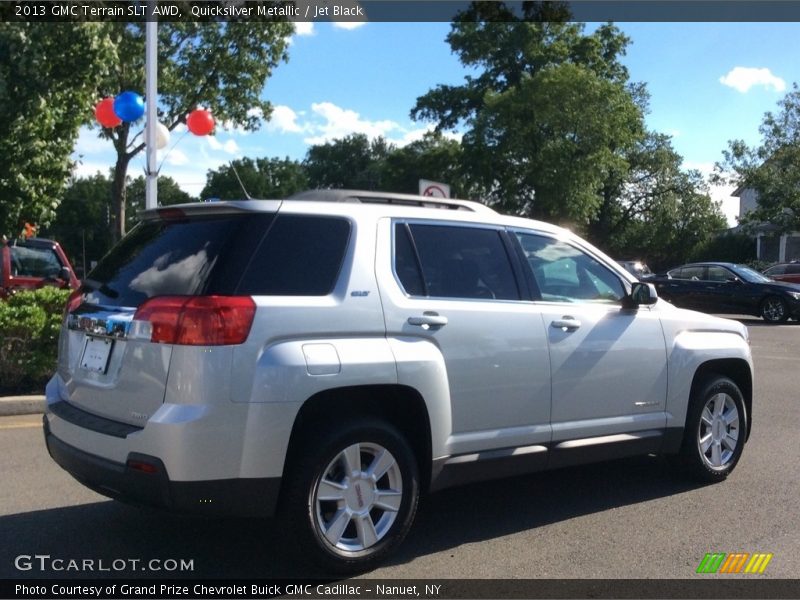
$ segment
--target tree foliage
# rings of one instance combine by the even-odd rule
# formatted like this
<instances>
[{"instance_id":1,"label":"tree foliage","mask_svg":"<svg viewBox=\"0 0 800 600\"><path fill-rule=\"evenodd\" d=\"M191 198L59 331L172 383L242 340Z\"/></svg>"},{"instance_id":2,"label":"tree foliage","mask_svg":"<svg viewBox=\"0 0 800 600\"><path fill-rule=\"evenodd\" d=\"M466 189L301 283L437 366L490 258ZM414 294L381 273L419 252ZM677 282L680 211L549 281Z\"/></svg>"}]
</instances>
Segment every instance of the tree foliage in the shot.
<instances>
[{"instance_id":1,"label":"tree foliage","mask_svg":"<svg viewBox=\"0 0 800 600\"><path fill-rule=\"evenodd\" d=\"M383 162L382 188L390 191L413 194L419 193L419 178L450 184L452 197L464 198L472 197L479 198L483 195L480 186L468 171L463 168L463 149L459 141L446 137L440 132L431 132L424 135L422 139L410 143L404 147L393 149Z\"/></svg>"},{"instance_id":2,"label":"tree foliage","mask_svg":"<svg viewBox=\"0 0 800 600\"><path fill-rule=\"evenodd\" d=\"M126 228L130 229L139 222L139 212L145 209L145 179L143 175L128 181L126 196ZM197 199L181 189L176 181L167 176L159 176L157 180L157 193L159 206L167 206L195 201Z\"/></svg>"},{"instance_id":3,"label":"tree foliage","mask_svg":"<svg viewBox=\"0 0 800 600\"><path fill-rule=\"evenodd\" d=\"M800 90L796 82L792 90L778 104L778 111L765 114L759 129L762 139L760 145L751 148L741 140L730 141L722 163L718 164L716 170L717 180L731 182L743 188L752 188L758 193L758 208L743 218L743 224L750 225L769 223L777 226L781 232L800 230Z\"/></svg>"},{"instance_id":4,"label":"tree foliage","mask_svg":"<svg viewBox=\"0 0 800 600\"><path fill-rule=\"evenodd\" d=\"M183 22L164 22L159 24L158 35L159 46L158 61L159 120L171 131L186 121L186 115L199 105L210 110L217 122L250 130L257 129L262 119L269 119L272 105L261 97L265 83L280 62L287 60L287 39L294 25L286 22L259 23ZM145 90L144 55L144 24L109 23L119 56L125 58L115 63L113 71L103 82L102 95L113 95L122 90ZM142 123L124 123L113 130L103 129L102 135L112 140L117 156L113 177L112 200L112 230L117 238L125 231L125 197L127 168L132 158L144 149L144 137L133 133Z\"/></svg>"},{"instance_id":5,"label":"tree foliage","mask_svg":"<svg viewBox=\"0 0 800 600\"><path fill-rule=\"evenodd\" d=\"M16 235L24 222L46 224L53 218L73 165L70 157L81 125L88 123L91 117L90 109L100 80L107 75L107 65L116 63L116 55L104 25L95 23L51 23L46 25L24 23L0 23L0 155L3 159L0 163L0 233Z\"/></svg>"},{"instance_id":6,"label":"tree foliage","mask_svg":"<svg viewBox=\"0 0 800 600\"><path fill-rule=\"evenodd\" d=\"M85 264L87 273L94 261L98 261L112 246L113 240L109 225L112 208L112 178L98 172L94 176L71 179L51 225L42 234L58 240L64 249L74 266L82 268ZM138 213L145 207L145 181L143 175L132 180L128 177L126 197L127 201L126 214L128 228L133 227L139 220ZM159 203L163 206L194 201L193 197L183 191L173 179L162 176L157 179Z\"/></svg>"},{"instance_id":7,"label":"tree foliage","mask_svg":"<svg viewBox=\"0 0 800 600\"><path fill-rule=\"evenodd\" d=\"M308 179L303 165L299 162L288 159L270 158L261 158L255 159L245 158L233 161L232 165L224 165L216 170L208 171L206 184L200 195L202 199L212 198L229 199L241 199L245 197L245 190L251 197L264 199L275 198L282 198L308 188ZM244 191L237 178L237 172L245 189Z\"/></svg>"},{"instance_id":8,"label":"tree foliage","mask_svg":"<svg viewBox=\"0 0 800 600\"><path fill-rule=\"evenodd\" d=\"M598 191L611 172L625 169L623 152L643 134L642 111L628 85L628 72L620 60L629 41L614 25L604 25L586 36L581 24L553 22L541 23L514 20L508 23L463 21L454 23L447 40L464 65L478 71L459 86L440 85L420 98L411 113L415 118L434 120L440 129L467 127L463 140L465 167L482 182L491 202L503 210L523 215L585 224L596 216L600 202Z\"/></svg>"},{"instance_id":9,"label":"tree foliage","mask_svg":"<svg viewBox=\"0 0 800 600\"><path fill-rule=\"evenodd\" d=\"M93 261L99 260L111 247L112 239L109 227L111 204L111 181L109 177L98 172L94 176L83 178L73 178L69 182L51 225L43 235L58 240L74 267L82 269L85 265L87 272Z\"/></svg>"},{"instance_id":10,"label":"tree foliage","mask_svg":"<svg viewBox=\"0 0 800 600\"><path fill-rule=\"evenodd\" d=\"M343 138L313 146L308 150L304 163L310 186L316 188L361 189L369 190L382 188L381 178L385 160L393 148L384 138L379 137L371 141L365 134L352 134Z\"/></svg>"}]
</instances>

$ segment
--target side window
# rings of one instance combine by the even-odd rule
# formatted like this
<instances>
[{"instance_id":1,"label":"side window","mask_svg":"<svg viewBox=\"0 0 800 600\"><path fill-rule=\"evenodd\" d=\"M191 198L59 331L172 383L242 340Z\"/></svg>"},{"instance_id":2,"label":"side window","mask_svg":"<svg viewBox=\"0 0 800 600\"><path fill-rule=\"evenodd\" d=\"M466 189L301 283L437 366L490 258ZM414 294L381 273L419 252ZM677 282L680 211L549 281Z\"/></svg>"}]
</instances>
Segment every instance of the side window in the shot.
<instances>
[{"instance_id":1,"label":"side window","mask_svg":"<svg viewBox=\"0 0 800 600\"><path fill-rule=\"evenodd\" d=\"M409 233L405 224L399 223L395 227L395 241L394 264L395 271L404 289L409 295L416 296L427 296L422 276L414 248L409 237Z\"/></svg>"},{"instance_id":2,"label":"side window","mask_svg":"<svg viewBox=\"0 0 800 600\"><path fill-rule=\"evenodd\" d=\"M704 279L704 267L700 266L693 266L689 267L685 267L668 272L670 276L675 279L688 280L700 280Z\"/></svg>"},{"instance_id":3,"label":"side window","mask_svg":"<svg viewBox=\"0 0 800 600\"><path fill-rule=\"evenodd\" d=\"M800 264L792 264L787 266L785 272L788 274L800 274Z\"/></svg>"},{"instance_id":4,"label":"side window","mask_svg":"<svg viewBox=\"0 0 800 600\"><path fill-rule=\"evenodd\" d=\"M11 267L12 275L24 277L36 277L45 278L58 276L62 265L54 251L50 249L42 248L32 248L20 246L10 246Z\"/></svg>"},{"instance_id":5,"label":"side window","mask_svg":"<svg viewBox=\"0 0 800 600\"><path fill-rule=\"evenodd\" d=\"M776 265L766 270L765 273L768 276L784 275L787 271L787 265Z\"/></svg>"},{"instance_id":6,"label":"side window","mask_svg":"<svg viewBox=\"0 0 800 600\"><path fill-rule=\"evenodd\" d=\"M548 237L517 232L517 236L525 255L540 293L541 300L560 302L590 302L609 303L618 302L625 296L625 289L619 278L609 269L589 255L569 244Z\"/></svg>"},{"instance_id":7,"label":"side window","mask_svg":"<svg viewBox=\"0 0 800 600\"><path fill-rule=\"evenodd\" d=\"M256 295L323 296L332 292L342 265L350 234L350 225L347 220L339 218L290 215L279 215L269 230L265 239L255 252L252 260L238 287L238 293Z\"/></svg>"},{"instance_id":8,"label":"side window","mask_svg":"<svg viewBox=\"0 0 800 600\"><path fill-rule=\"evenodd\" d=\"M415 247L421 264L425 288L429 296L455 298L517 300L521 298L509 257L499 231L472 227L411 224L410 229ZM404 285L403 276L398 273Z\"/></svg>"},{"instance_id":9,"label":"side window","mask_svg":"<svg viewBox=\"0 0 800 600\"><path fill-rule=\"evenodd\" d=\"M707 280L714 282L726 282L734 277L734 274L728 270L722 267L714 266L709 266L708 269Z\"/></svg>"}]
</instances>

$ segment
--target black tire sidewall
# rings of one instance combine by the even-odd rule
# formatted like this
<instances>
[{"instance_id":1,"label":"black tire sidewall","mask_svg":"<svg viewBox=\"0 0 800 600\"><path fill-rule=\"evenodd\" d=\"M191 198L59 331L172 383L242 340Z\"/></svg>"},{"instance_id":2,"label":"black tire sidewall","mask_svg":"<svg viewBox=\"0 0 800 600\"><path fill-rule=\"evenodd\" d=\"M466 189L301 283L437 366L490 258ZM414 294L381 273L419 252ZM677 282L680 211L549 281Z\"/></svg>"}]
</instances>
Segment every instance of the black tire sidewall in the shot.
<instances>
[{"instance_id":1,"label":"black tire sidewall","mask_svg":"<svg viewBox=\"0 0 800 600\"><path fill-rule=\"evenodd\" d=\"M748 428L748 417L744 403L743 395L737 385L729 378L717 374L706 378L697 389L697 393L692 397L689 408L681 451L682 462L692 476L700 480L708 482L722 481L731 473L736 466L743 452ZM737 446L729 463L724 469L714 470L707 465L698 446L697 439L702 411L710 397L722 392L730 396L735 404L740 417L740 428Z\"/></svg>"},{"instance_id":2,"label":"black tire sidewall","mask_svg":"<svg viewBox=\"0 0 800 600\"><path fill-rule=\"evenodd\" d=\"M317 431L312 435L306 435L301 443L304 449L288 473L289 483L283 507L291 525L297 548L306 557L310 556L320 566L335 572L358 572L370 569L386 557L392 549L404 539L412 524L416 513L419 495L419 471L415 457L404 437L392 425L378 419L366 418L352 420L339 426L327 426L323 432ZM391 452L399 466L403 484L403 491L400 510L388 533L374 546L358 552L346 552L332 547L324 540L316 522L316 509L313 499L313 491L324 470L341 451L356 442L378 444Z\"/></svg>"},{"instance_id":3,"label":"black tire sidewall","mask_svg":"<svg viewBox=\"0 0 800 600\"><path fill-rule=\"evenodd\" d=\"M767 296L761 303L761 316L763 320L769 323L782 323L788 320L789 316L787 303L781 298L777 296ZM783 316L778 319L770 319L765 315L764 310L767 302L776 300L782 304L783 308Z\"/></svg>"}]
</instances>

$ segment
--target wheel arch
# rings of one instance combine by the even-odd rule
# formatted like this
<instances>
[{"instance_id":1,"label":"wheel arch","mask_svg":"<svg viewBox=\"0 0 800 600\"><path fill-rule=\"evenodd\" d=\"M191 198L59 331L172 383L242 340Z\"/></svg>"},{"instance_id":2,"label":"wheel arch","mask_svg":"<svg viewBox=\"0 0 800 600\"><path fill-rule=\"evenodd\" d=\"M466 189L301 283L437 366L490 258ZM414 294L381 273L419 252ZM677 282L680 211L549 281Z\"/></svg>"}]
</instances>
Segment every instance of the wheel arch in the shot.
<instances>
[{"instance_id":1,"label":"wheel arch","mask_svg":"<svg viewBox=\"0 0 800 600\"><path fill-rule=\"evenodd\" d=\"M749 438L752 426L753 381L750 366L745 360L737 358L726 358L706 361L697 367L693 378L691 388L690 398L694 398L698 389L706 378L713 374L721 375L727 377L736 383L743 395L746 413L746 442Z\"/></svg>"},{"instance_id":2,"label":"wheel arch","mask_svg":"<svg viewBox=\"0 0 800 600\"><path fill-rule=\"evenodd\" d=\"M413 451L417 461L423 491L427 490L430 482L432 457L430 420L424 399L415 388L398 384L378 384L372 385L337 387L318 392L307 399L300 408L293 424L283 473L285 477L301 447L299 442L315 423L330 422L331 418L343 419L359 417L374 417L382 419L396 427L407 440Z\"/></svg>"}]
</instances>

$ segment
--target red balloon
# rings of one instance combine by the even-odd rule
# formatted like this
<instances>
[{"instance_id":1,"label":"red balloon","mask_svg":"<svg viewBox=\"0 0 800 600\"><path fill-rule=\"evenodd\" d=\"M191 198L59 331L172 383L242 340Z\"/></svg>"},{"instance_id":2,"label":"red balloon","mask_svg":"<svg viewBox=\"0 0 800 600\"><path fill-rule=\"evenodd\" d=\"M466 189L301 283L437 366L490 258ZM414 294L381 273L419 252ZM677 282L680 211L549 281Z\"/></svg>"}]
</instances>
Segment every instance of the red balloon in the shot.
<instances>
[{"instance_id":1,"label":"red balloon","mask_svg":"<svg viewBox=\"0 0 800 600\"><path fill-rule=\"evenodd\" d=\"M121 124L122 120L115 114L113 106L114 104L114 97L107 97L97 103L94 110L97 121L105 128L113 128Z\"/></svg>"},{"instance_id":2,"label":"red balloon","mask_svg":"<svg viewBox=\"0 0 800 600\"><path fill-rule=\"evenodd\" d=\"M189 131L198 136L203 136L212 132L214 128L215 124L214 118L208 110L202 109L196 109L187 115L186 123Z\"/></svg>"}]
</instances>

